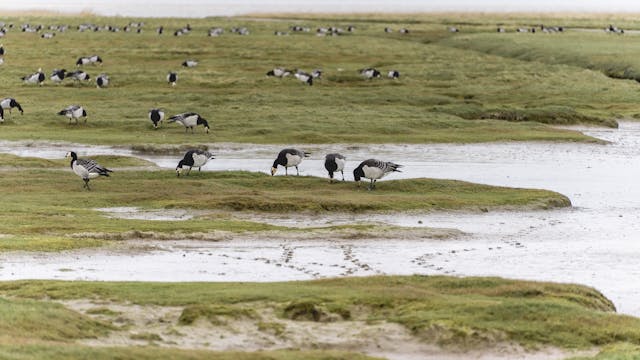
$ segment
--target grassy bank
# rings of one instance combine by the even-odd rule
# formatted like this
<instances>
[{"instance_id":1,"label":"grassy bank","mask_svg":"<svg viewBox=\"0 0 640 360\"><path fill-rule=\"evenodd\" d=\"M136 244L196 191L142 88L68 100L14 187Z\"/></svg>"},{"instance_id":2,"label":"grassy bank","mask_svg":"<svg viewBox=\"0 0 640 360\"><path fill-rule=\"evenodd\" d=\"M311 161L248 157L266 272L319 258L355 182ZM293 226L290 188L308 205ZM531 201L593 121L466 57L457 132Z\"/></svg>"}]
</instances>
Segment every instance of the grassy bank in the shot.
<instances>
[{"instance_id":1,"label":"grassy bank","mask_svg":"<svg viewBox=\"0 0 640 360\"><path fill-rule=\"evenodd\" d=\"M465 278L406 276L386 277L349 278L285 283L137 283L22 281L0 283L0 293L13 299L2 304L30 302L35 304L34 318L48 316L47 307L62 308L58 303L51 305L48 301L90 299L100 306L100 313L108 312L110 304L132 303L141 306L170 306L183 308L177 325L186 329L199 319L223 326L234 319L241 318L259 321L265 317L265 311L274 311L282 320L301 322L388 322L400 324L423 342L468 349L503 342L515 342L527 347L551 345L563 348L588 348L625 341L631 344L640 344L640 320L615 314L612 303L595 290L583 286L486 278ZM93 327L94 333L86 333L84 337L101 337L106 332L121 331L80 314L76 320L64 320L71 324L88 323ZM7 326L0 339L15 336L41 341L48 338L38 332L33 333ZM55 349L62 341L53 339Z\"/></svg>"},{"instance_id":2,"label":"grassy bank","mask_svg":"<svg viewBox=\"0 0 640 360\"><path fill-rule=\"evenodd\" d=\"M4 200L0 216L0 249L57 250L86 246L97 246L104 240L124 238L133 230L137 233L172 234L181 238L189 238L189 234L219 232L246 232L282 230L286 228L233 218L233 212L298 213L400 211L468 210L476 211L503 208L522 209L570 206L570 201L564 196L550 191L496 187L449 180L421 179L389 181L380 184L377 191L367 191L366 186L358 187L352 181L330 184L324 179L313 177L287 177L245 172L210 172L194 173L189 177L176 177L173 170L128 170L115 172L111 177L93 180L91 192L82 189L82 181L68 169L59 168L58 161L30 159L26 163L42 165L40 169L5 170L0 178L0 195ZM194 217L187 221L160 221L111 218L97 208L136 207L168 212L178 210L192 211ZM138 161L119 158L110 158L117 165L139 165Z\"/></svg>"},{"instance_id":3,"label":"grassy bank","mask_svg":"<svg viewBox=\"0 0 640 360\"><path fill-rule=\"evenodd\" d=\"M221 142L282 143L405 143L542 140L549 141L593 141L579 133L551 128L547 124L591 124L615 126L614 117L638 110L625 94L628 89L613 80L580 68L519 61L454 47L442 41L452 35L446 30L448 19L393 18L386 22L376 18L358 18L322 18L272 22L237 18L190 19L193 32L186 36L158 35L154 31L161 23L168 30L185 26L186 22L179 19L146 19L143 33L78 32L72 29L49 40L41 39L35 34L11 32L3 40L7 53L0 78L5 85L3 93L18 99L25 109L25 116L15 115L4 124L0 139L47 139L106 144L177 144ZM109 89L96 89L94 85L75 85L70 82L59 86L46 82L43 87L24 85L19 78L41 67L48 73L54 68L73 69L78 56L99 53L104 60L103 65L84 67L93 76L106 71L113 80ZM186 111L196 111L211 122L212 134L185 134L180 125L168 124L154 132L146 112L153 107L163 107L169 115ZM352 19L357 31L342 36L319 37L312 33L297 33L286 36L273 36L275 30L286 31L289 25L300 24L314 29L332 23L346 28ZM310 87L290 77L283 79L266 78L265 73L276 66L309 70L320 68L324 70L323 78ZM125 26L129 18L10 18L15 23L67 23L73 25L89 22ZM74 126L55 113L70 103L84 104L89 114L88 123ZM383 71L397 68L402 74L399 80L381 79L363 80L356 70L373 65ZM227 33L217 38L206 37L206 31L212 26L248 26L252 33L247 37ZM178 70L179 80L175 89L167 85L164 78L168 70ZM386 34L381 30L386 26L412 28L409 35ZM179 64L187 58L195 58L201 63L193 69L182 69ZM592 89L610 88L607 93L595 96ZM623 98L611 105L610 98Z\"/></svg>"}]
</instances>

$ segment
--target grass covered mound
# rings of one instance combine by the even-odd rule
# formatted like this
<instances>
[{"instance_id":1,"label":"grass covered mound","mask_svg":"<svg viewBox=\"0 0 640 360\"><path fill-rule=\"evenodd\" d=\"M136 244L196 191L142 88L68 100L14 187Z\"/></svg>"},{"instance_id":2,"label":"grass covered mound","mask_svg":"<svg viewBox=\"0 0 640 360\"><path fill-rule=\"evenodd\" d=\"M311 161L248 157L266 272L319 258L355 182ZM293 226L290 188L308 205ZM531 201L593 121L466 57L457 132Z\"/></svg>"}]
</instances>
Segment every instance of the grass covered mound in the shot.
<instances>
[{"instance_id":1,"label":"grass covered mound","mask_svg":"<svg viewBox=\"0 0 640 360\"><path fill-rule=\"evenodd\" d=\"M162 210L185 209L204 211L314 212L335 211L357 212L376 211L487 210L494 208L548 208L570 206L569 198L551 191L498 187L451 180L421 179L394 180L379 183L376 191L368 191L366 185L358 187L352 182L328 183L326 179L314 177L279 176L273 177L266 174L234 171L193 173L190 177L176 177L174 171L123 171L115 173L110 177L93 180L91 192L82 189L82 180L68 170L46 170L6 171L0 179L0 194L5 204L0 213L0 233L27 236L47 235L56 236L81 232L121 232L130 230L163 232L168 231L206 232L214 230L237 231L268 230L276 227L220 217L197 217L188 221L150 221L107 218L103 213L94 209L108 207L137 207ZM13 191L18 183L20 191Z\"/></svg>"},{"instance_id":2,"label":"grass covered mound","mask_svg":"<svg viewBox=\"0 0 640 360\"><path fill-rule=\"evenodd\" d=\"M92 299L117 303L185 307L180 320L184 326L188 326L200 317L211 320L213 324L220 324L216 316L224 316L228 319L247 318L261 319L260 309L274 309L280 317L298 321L344 321L363 320L368 322L385 321L401 324L425 342L458 347L471 347L499 342L512 341L528 346L550 345L566 348L589 348L623 341L640 345L640 319L615 314L613 304L599 292L585 286L476 277L468 278L409 276L377 276L360 278L347 278L281 283L162 283L19 281L0 283L0 295L13 297L16 301Z\"/></svg>"}]
</instances>

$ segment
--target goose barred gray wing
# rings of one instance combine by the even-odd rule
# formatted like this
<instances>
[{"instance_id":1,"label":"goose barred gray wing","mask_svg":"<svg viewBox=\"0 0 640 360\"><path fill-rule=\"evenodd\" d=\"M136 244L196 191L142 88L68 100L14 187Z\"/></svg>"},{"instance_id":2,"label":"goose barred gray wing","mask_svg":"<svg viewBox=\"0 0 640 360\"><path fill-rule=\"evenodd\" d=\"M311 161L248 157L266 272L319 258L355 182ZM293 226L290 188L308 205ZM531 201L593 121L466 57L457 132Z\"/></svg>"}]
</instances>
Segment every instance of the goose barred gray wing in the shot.
<instances>
[{"instance_id":1,"label":"goose barred gray wing","mask_svg":"<svg viewBox=\"0 0 640 360\"><path fill-rule=\"evenodd\" d=\"M109 172L113 171L100 165L93 160L89 159L78 159L77 154L71 151L67 153L65 157L71 158L70 166L74 173L80 177L81 177L84 182L84 188L90 191L89 183L90 179L96 178L100 176L104 176L109 177Z\"/></svg>"},{"instance_id":2,"label":"goose barred gray wing","mask_svg":"<svg viewBox=\"0 0 640 360\"><path fill-rule=\"evenodd\" d=\"M366 178L372 180L369 186L369 190L373 190L375 188L375 184L377 180L392 172L401 172L397 169L403 166L392 162L386 162L375 159L367 159L360 164L353 172L354 176L354 180L359 183L362 178Z\"/></svg>"},{"instance_id":3,"label":"goose barred gray wing","mask_svg":"<svg viewBox=\"0 0 640 360\"><path fill-rule=\"evenodd\" d=\"M77 159L76 162L77 165L82 167L86 169L89 174L97 174L103 176L109 176L109 172L112 172L112 170L106 168L100 165L95 161L90 159Z\"/></svg>"}]
</instances>

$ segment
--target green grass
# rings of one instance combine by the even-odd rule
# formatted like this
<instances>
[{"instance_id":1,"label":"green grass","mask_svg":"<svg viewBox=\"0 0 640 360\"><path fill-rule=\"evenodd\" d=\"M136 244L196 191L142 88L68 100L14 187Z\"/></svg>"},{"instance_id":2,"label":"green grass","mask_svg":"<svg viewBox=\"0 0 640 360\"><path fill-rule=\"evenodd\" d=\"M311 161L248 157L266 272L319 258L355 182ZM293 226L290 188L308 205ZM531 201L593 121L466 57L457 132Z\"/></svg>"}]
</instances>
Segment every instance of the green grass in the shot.
<instances>
[{"instance_id":1,"label":"green grass","mask_svg":"<svg viewBox=\"0 0 640 360\"><path fill-rule=\"evenodd\" d=\"M280 283L167 283L20 281L0 283L0 294L17 299L51 299L55 300L88 299L145 305L170 306L184 306L184 327L201 317L218 323L222 320L243 317L260 319L260 308L280 309L281 316L300 321L320 321L327 316L334 314L333 319L395 322L404 326L425 341L445 345L470 347L504 341L514 341L527 346L551 345L566 348L587 348L622 342L640 345L640 319L615 314L612 303L595 290L584 286L487 278L464 278L411 276L363 277Z\"/></svg>"},{"instance_id":2,"label":"green grass","mask_svg":"<svg viewBox=\"0 0 640 360\"><path fill-rule=\"evenodd\" d=\"M113 144L143 147L147 144L199 144L215 142L293 143L404 143L510 141L516 140L593 141L589 137L570 131L554 129L542 123L587 123L613 126L616 114L639 110L627 95L612 106L605 100L626 94L616 81L579 68L518 61L453 47L439 40L452 36L446 31L447 19L396 17L388 20L365 17L334 19L337 25L345 26L353 21L358 30L353 34L327 38L306 34L277 37L272 33L298 21L272 22L216 18L188 20L194 29L191 34L177 38L171 35L157 36L153 30L162 23L167 29L185 26L182 19L146 19L145 33L81 33L69 31L48 41L26 33L12 32L3 40L7 53L0 78L7 93L21 101L25 109L25 116L15 115L2 126L1 139L62 140L93 144ZM99 53L105 61L101 67L86 66L91 76L106 71L114 82L110 89L96 89L93 85L27 86L18 79L42 66L48 74L54 67L72 69L77 56ZM155 132L147 118L148 108L164 107L168 115L186 111L197 111L211 122L213 133L185 134L180 125L166 124ZM293 79L268 79L264 74L275 66L306 69L323 68L325 78L310 88ZM85 22L126 24L129 18L7 18L8 22L78 23ZM64 118L54 114L70 103L84 104L89 114L88 124L69 126ZM358 76L357 69L374 65L382 70L397 69L403 74L399 81L384 79L365 81ZM253 33L249 36L224 35L217 38L206 37L206 30L212 26L230 26L247 25ZM536 113L522 122L510 122L489 116L496 110L505 112ZM382 32L385 25L410 27L413 31L407 36ZM175 89L167 86L164 79L168 70L178 70L180 79ZM187 58L197 58L201 65L192 69L180 69L180 63ZM326 25L328 18L301 20L308 27ZM610 88L604 98L586 90ZM485 24L473 29L489 31L490 26Z\"/></svg>"},{"instance_id":3,"label":"green grass","mask_svg":"<svg viewBox=\"0 0 640 360\"><path fill-rule=\"evenodd\" d=\"M576 357L567 360L636 360L640 358L640 346L627 343L622 343L618 344L607 346L599 353L595 356L591 357Z\"/></svg>"},{"instance_id":4,"label":"green grass","mask_svg":"<svg viewBox=\"0 0 640 360\"><path fill-rule=\"evenodd\" d=\"M245 172L205 172L178 178L173 171L128 171L116 172L110 177L92 181L92 191L83 190L81 180L69 170L43 169L5 171L0 179L0 195L4 200L0 218L0 250L63 250L78 247L99 246L103 241L135 237L151 237L155 234L176 234L183 238L190 234L217 231L237 232L283 230L287 228L233 218L233 211L270 212L282 213L306 211L319 213L333 211L358 212L386 211L483 210L497 208L546 208L570 206L570 202L565 196L546 190L512 189L448 180L421 179L389 181L379 184L377 191L368 191L365 185L359 188L352 182L330 184L324 179L313 177L287 177ZM203 211L204 215L185 221L157 221L110 218L95 208L122 206L163 210L182 209ZM19 192L13 187L19 183ZM51 192L53 183L56 190Z\"/></svg>"},{"instance_id":5,"label":"green grass","mask_svg":"<svg viewBox=\"0 0 640 360\"><path fill-rule=\"evenodd\" d=\"M337 351L302 351L288 350L253 352L215 352L199 350L184 350L154 347L93 347L77 345L27 345L0 345L0 358L10 360L45 359L69 359L90 360L113 359L170 360L174 359L197 360L296 360L300 359L317 360L375 360L380 358L366 356L361 354Z\"/></svg>"}]
</instances>

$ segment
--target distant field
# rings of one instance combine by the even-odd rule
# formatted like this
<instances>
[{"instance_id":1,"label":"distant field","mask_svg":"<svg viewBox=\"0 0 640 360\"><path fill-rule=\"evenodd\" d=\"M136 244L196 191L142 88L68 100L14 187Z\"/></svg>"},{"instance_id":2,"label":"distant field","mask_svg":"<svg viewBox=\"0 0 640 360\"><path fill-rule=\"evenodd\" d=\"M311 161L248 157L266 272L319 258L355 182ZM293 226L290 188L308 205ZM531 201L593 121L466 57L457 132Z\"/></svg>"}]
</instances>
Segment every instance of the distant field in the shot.
<instances>
[{"instance_id":1,"label":"distant field","mask_svg":"<svg viewBox=\"0 0 640 360\"><path fill-rule=\"evenodd\" d=\"M556 51L556 58L577 57L586 45L595 56L611 56L608 48L632 42L632 36L616 38L597 33L541 35L495 34L495 23L529 23L535 20L514 18L501 21L493 17L470 18L414 16L394 16L389 19L374 15L361 17L271 18L146 19L142 33L78 32L74 27L81 23L110 24L124 27L129 21L138 19L86 17L6 17L3 21L15 24L69 24L72 28L49 39L40 39L38 33L24 33L14 28L1 40L7 52L0 73L0 96L13 96L25 106L25 116L15 116L0 127L0 139L49 139L108 144L172 144L224 142L285 143L394 143L469 142L527 140L582 141L590 139L575 132L553 129L544 124L584 123L615 126L615 119L640 113L633 94L639 84L607 78L601 71L586 70L582 63L536 58L529 62L491 48L505 43L510 50L532 46L532 51ZM97 90L94 83L73 86L72 81L56 86L47 80L43 87L24 85L19 78L42 67L48 77L53 67L74 70L77 57L98 53L104 60L103 66L84 66L93 78L103 71L111 77L112 87ZM153 107L163 107L168 115L194 110L210 121L213 133L206 135L199 129L191 136L180 125L168 124L154 132L146 112ZM310 87L290 77L285 79L267 78L264 73L276 66L324 71L323 78ZM70 104L84 104L89 114L88 125L72 126L55 113ZM365 81L356 70L372 66L385 72L394 68L401 72L400 80L380 79ZM352 24L356 31L342 36L315 36L317 26L346 26ZM273 31L288 31L293 24L309 27L311 32L276 37ZM167 85L165 77L169 70L178 70L179 79L176 88ZM252 34L244 36L228 33L231 26L246 26ZM208 28L220 26L227 30L221 37L207 37ZM190 23L192 33L176 38L171 32ZM201 64L189 70L179 65L187 58L197 59ZM595 26L595 19L571 19L570 24ZM624 48L629 59L634 57L636 47ZM446 27L459 25L462 32L453 34ZM159 37L154 30L164 24L165 34ZM396 31L404 26L411 31L403 36ZM388 26L396 32L388 34L382 30Z\"/></svg>"}]
</instances>

